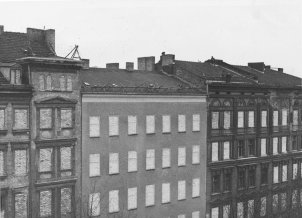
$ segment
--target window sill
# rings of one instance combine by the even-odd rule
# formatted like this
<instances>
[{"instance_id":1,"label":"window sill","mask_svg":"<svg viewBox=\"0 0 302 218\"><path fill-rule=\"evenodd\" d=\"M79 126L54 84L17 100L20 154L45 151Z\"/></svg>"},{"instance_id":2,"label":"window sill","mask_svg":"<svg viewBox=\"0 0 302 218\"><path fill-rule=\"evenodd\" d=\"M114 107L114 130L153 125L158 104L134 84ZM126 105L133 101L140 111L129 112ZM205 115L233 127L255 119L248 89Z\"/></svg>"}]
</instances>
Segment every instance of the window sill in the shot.
<instances>
[{"instance_id":1,"label":"window sill","mask_svg":"<svg viewBox=\"0 0 302 218\"><path fill-rule=\"evenodd\" d=\"M25 134L23 133L29 134L30 130L28 129L14 129L12 130L13 134Z\"/></svg>"},{"instance_id":2,"label":"window sill","mask_svg":"<svg viewBox=\"0 0 302 218\"><path fill-rule=\"evenodd\" d=\"M217 196L221 194L222 193L216 192L215 193L211 193L212 196Z\"/></svg>"},{"instance_id":3,"label":"window sill","mask_svg":"<svg viewBox=\"0 0 302 218\"><path fill-rule=\"evenodd\" d=\"M38 90L41 92L57 92L55 93L59 92L62 93L60 92L71 93L73 92L73 90L69 91L65 90Z\"/></svg>"}]
</instances>

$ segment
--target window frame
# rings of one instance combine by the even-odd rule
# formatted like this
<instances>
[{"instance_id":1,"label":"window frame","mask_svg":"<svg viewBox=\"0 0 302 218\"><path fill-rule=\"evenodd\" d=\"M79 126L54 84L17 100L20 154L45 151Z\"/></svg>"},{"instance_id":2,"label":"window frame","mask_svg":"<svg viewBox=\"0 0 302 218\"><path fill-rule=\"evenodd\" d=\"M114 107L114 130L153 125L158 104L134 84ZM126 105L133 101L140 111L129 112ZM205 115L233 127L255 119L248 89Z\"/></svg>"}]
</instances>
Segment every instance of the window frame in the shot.
<instances>
[{"instance_id":1,"label":"window frame","mask_svg":"<svg viewBox=\"0 0 302 218\"><path fill-rule=\"evenodd\" d=\"M28 131L30 126L29 122L30 118L30 110L29 106L13 105L13 114L12 112L13 120L13 131ZM16 128L16 110L26 110L27 112L26 127L24 128Z\"/></svg>"}]
</instances>

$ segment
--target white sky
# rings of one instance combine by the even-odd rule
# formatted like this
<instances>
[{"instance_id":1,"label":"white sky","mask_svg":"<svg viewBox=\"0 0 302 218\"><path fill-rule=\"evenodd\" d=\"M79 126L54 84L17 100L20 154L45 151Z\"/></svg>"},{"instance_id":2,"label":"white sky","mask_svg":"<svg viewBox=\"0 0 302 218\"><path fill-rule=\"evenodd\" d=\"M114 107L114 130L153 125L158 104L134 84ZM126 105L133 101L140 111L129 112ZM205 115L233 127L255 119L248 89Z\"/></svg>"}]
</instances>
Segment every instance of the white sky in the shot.
<instances>
[{"instance_id":1,"label":"white sky","mask_svg":"<svg viewBox=\"0 0 302 218\"><path fill-rule=\"evenodd\" d=\"M296 0L161 0L72 0L37 0L31 1L21 0L17 1L13 0L8 1L0 0L0 25L4 25L6 31L25 32L27 27L40 28L51 28L56 29L56 49L58 54L62 56L67 55L74 45L78 43L82 58L89 58L92 66L104 67L106 62L119 62L121 68L125 68L125 61L137 62L137 57L148 56L156 56L157 62L162 51L175 54L177 60L204 61L213 56L218 59L223 59L227 63L245 65L249 62L262 61L273 67L283 67L285 72L302 77L302 0Z\"/></svg>"}]
</instances>

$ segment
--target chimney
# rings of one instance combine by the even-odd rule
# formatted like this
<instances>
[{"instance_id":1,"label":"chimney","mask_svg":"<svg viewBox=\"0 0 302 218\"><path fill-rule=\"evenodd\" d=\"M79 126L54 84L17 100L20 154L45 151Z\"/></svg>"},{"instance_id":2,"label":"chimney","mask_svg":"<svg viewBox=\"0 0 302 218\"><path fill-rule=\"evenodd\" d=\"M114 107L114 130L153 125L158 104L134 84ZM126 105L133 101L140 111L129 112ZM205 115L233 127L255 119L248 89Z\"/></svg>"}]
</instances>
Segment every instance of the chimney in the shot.
<instances>
[{"instance_id":1,"label":"chimney","mask_svg":"<svg viewBox=\"0 0 302 218\"><path fill-rule=\"evenodd\" d=\"M161 62L162 66L167 66L173 64L175 59L175 55L171 54L165 54L165 52L162 52L161 58Z\"/></svg>"},{"instance_id":2,"label":"chimney","mask_svg":"<svg viewBox=\"0 0 302 218\"><path fill-rule=\"evenodd\" d=\"M149 56L151 57L142 57L138 58L138 70L153 71L154 71L155 67L155 57L153 56Z\"/></svg>"},{"instance_id":3,"label":"chimney","mask_svg":"<svg viewBox=\"0 0 302 218\"><path fill-rule=\"evenodd\" d=\"M134 69L134 63L132 62L126 62L126 70L129 71L133 71Z\"/></svg>"},{"instance_id":4,"label":"chimney","mask_svg":"<svg viewBox=\"0 0 302 218\"><path fill-rule=\"evenodd\" d=\"M278 68L278 72L283 73L283 68Z\"/></svg>"},{"instance_id":5,"label":"chimney","mask_svg":"<svg viewBox=\"0 0 302 218\"><path fill-rule=\"evenodd\" d=\"M107 63L106 66L107 69L119 69L119 63Z\"/></svg>"},{"instance_id":6,"label":"chimney","mask_svg":"<svg viewBox=\"0 0 302 218\"><path fill-rule=\"evenodd\" d=\"M0 25L0 36L3 32L4 34L4 26L2 25Z\"/></svg>"},{"instance_id":7,"label":"chimney","mask_svg":"<svg viewBox=\"0 0 302 218\"><path fill-rule=\"evenodd\" d=\"M53 29L49 29L44 31L45 35L45 41L48 46L49 46L52 51L55 51L55 30Z\"/></svg>"},{"instance_id":8,"label":"chimney","mask_svg":"<svg viewBox=\"0 0 302 218\"><path fill-rule=\"evenodd\" d=\"M265 65L265 69L267 70L271 69L271 66L269 65Z\"/></svg>"},{"instance_id":9,"label":"chimney","mask_svg":"<svg viewBox=\"0 0 302 218\"><path fill-rule=\"evenodd\" d=\"M265 66L264 62L254 62L252 63L248 63L248 66L254 69L258 70L262 72L264 71Z\"/></svg>"},{"instance_id":10,"label":"chimney","mask_svg":"<svg viewBox=\"0 0 302 218\"><path fill-rule=\"evenodd\" d=\"M89 69L90 65L90 60L88 59L81 59L83 64L82 65L83 69Z\"/></svg>"},{"instance_id":11,"label":"chimney","mask_svg":"<svg viewBox=\"0 0 302 218\"><path fill-rule=\"evenodd\" d=\"M44 41L47 45L51 51L55 51L55 30L53 29L44 30L31 28L27 28L27 34L30 41L40 41L40 42Z\"/></svg>"}]
</instances>

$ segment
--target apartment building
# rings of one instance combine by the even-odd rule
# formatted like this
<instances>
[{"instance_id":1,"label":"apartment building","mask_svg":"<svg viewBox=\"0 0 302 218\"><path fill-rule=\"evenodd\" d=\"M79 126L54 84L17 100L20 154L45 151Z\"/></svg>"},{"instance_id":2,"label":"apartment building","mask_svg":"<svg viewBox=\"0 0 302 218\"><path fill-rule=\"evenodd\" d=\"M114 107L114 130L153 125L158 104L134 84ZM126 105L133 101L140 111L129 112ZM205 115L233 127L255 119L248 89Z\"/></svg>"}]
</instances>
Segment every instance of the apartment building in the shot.
<instances>
[{"instance_id":1,"label":"apartment building","mask_svg":"<svg viewBox=\"0 0 302 218\"><path fill-rule=\"evenodd\" d=\"M207 119L205 90L200 88L191 88L187 84L176 78L154 71L154 57L138 58L139 70L133 70L133 63L127 63L126 69L120 69L117 63L107 64L107 68L92 68L81 71L81 81L85 84L82 88L82 200L82 217L165 217L178 218L191 217L196 218L205 216L206 200L206 126Z\"/></svg>"},{"instance_id":2,"label":"apartment building","mask_svg":"<svg viewBox=\"0 0 302 218\"><path fill-rule=\"evenodd\" d=\"M205 62L192 62L175 60L175 56L163 53L159 62L156 66L157 69L184 80L197 87L207 85L208 93L207 170L207 217L214 218L276 217L300 217L302 206L302 191L301 186L302 176L301 171L302 149L300 128L301 124L301 79L284 73L282 68L274 69L262 63L250 63L246 66L231 65L213 58Z\"/></svg>"}]
</instances>

